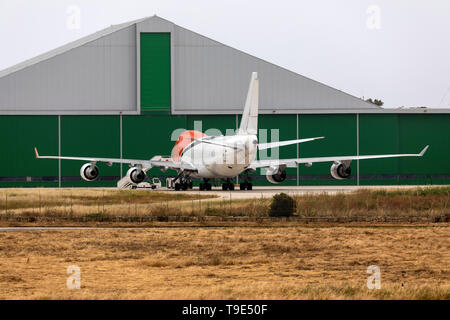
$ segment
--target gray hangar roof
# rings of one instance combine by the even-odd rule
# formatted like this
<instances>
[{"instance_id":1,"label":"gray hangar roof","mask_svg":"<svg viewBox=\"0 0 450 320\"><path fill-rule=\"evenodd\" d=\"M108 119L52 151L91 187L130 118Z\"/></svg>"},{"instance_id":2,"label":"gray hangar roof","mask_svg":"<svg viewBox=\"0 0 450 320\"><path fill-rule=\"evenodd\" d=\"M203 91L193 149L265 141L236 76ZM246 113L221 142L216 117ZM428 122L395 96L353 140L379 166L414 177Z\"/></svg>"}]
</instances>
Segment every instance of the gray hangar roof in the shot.
<instances>
[{"instance_id":1,"label":"gray hangar roof","mask_svg":"<svg viewBox=\"0 0 450 320\"><path fill-rule=\"evenodd\" d=\"M243 108L251 72L258 71L260 80L260 113L342 112L375 111L381 108L353 96L198 34L159 17L154 16L110 27L9 68L0 72L0 114L136 114L140 112L140 44L138 40L141 32L171 32L172 114L201 114L240 113Z\"/></svg>"}]
</instances>

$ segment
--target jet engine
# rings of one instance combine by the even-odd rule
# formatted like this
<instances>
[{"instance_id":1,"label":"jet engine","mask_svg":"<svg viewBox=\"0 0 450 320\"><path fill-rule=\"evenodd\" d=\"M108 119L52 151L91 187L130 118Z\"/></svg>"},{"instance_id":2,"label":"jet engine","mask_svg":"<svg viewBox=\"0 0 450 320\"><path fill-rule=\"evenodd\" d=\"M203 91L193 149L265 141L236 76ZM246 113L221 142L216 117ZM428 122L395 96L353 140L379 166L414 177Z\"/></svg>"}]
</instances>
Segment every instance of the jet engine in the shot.
<instances>
[{"instance_id":1,"label":"jet engine","mask_svg":"<svg viewBox=\"0 0 450 320\"><path fill-rule=\"evenodd\" d=\"M277 184L282 182L286 180L286 172L284 169L277 167L273 168L267 169L266 176L267 180L272 183Z\"/></svg>"},{"instance_id":2,"label":"jet engine","mask_svg":"<svg viewBox=\"0 0 450 320\"><path fill-rule=\"evenodd\" d=\"M146 173L141 169L137 167L132 167L127 171L127 175L132 182L136 184L138 184L144 181L146 177Z\"/></svg>"},{"instance_id":3,"label":"jet engine","mask_svg":"<svg viewBox=\"0 0 450 320\"><path fill-rule=\"evenodd\" d=\"M88 181L94 181L98 179L99 173L98 167L94 164L90 163L87 163L83 165L80 170L80 174L83 180Z\"/></svg>"},{"instance_id":4,"label":"jet engine","mask_svg":"<svg viewBox=\"0 0 450 320\"><path fill-rule=\"evenodd\" d=\"M350 166L345 164L341 162L335 162L331 167L330 172L333 178L340 180L347 179L349 179L351 175L351 170Z\"/></svg>"}]
</instances>

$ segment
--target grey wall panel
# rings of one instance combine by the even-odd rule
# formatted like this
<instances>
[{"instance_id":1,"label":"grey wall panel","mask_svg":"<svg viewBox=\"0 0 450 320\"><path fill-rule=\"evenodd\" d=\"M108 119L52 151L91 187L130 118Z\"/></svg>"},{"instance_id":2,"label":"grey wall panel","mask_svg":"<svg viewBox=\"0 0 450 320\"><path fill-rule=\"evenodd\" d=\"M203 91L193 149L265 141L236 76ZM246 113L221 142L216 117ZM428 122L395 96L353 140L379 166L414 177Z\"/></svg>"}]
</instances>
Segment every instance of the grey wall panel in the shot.
<instances>
[{"instance_id":1,"label":"grey wall panel","mask_svg":"<svg viewBox=\"0 0 450 320\"><path fill-rule=\"evenodd\" d=\"M17 111L118 111L137 111L136 94L136 26L133 25L117 31L95 40L21 69L0 78L0 112L12 110Z\"/></svg>"},{"instance_id":2,"label":"grey wall panel","mask_svg":"<svg viewBox=\"0 0 450 320\"><path fill-rule=\"evenodd\" d=\"M175 98L176 104L174 108L176 113L197 112L205 111L220 112L232 110L240 111L243 107L251 73L258 70L260 78L260 109L264 111L289 112L294 112L304 109L325 109L350 110L363 108L368 109L378 109L378 107L367 103L360 99L255 57L180 27L176 26L174 32L175 62Z\"/></svg>"},{"instance_id":3,"label":"grey wall panel","mask_svg":"<svg viewBox=\"0 0 450 320\"><path fill-rule=\"evenodd\" d=\"M270 63L178 26L167 20L154 16L113 26L7 69L0 72L0 113L7 114L67 114L106 114L122 112L134 114L139 112L140 97L139 36L141 32L171 32L172 90L172 113L177 114L240 113L243 107L251 72L258 71L260 75L260 113L303 113L326 112L336 113L357 112L382 112L382 109L345 93Z\"/></svg>"}]
</instances>

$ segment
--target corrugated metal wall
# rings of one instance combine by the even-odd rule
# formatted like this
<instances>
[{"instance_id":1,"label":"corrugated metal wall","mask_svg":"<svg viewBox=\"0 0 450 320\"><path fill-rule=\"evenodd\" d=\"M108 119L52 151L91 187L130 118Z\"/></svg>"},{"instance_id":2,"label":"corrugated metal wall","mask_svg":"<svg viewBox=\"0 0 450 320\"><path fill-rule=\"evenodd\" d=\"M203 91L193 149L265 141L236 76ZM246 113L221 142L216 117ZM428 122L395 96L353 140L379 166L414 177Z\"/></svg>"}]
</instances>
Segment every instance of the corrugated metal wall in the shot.
<instances>
[{"instance_id":1,"label":"corrugated metal wall","mask_svg":"<svg viewBox=\"0 0 450 320\"><path fill-rule=\"evenodd\" d=\"M299 115L299 127L300 137L310 137L325 136L325 139L320 140L307 143L300 144L300 157L352 155L357 155L357 123L355 114L342 114L320 115L314 114L312 115ZM330 172L331 163L316 163L310 167L300 166L300 184L313 185L356 185L356 163L351 164L353 172L351 179L345 180L336 180L331 177Z\"/></svg>"},{"instance_id":2,"label":"corrugated metal wall","mask_svg":"<svg viewBox=\"0 0 450 320\"><path fill-rule=\"evenodd\" d=\"M133 25L40 62L0 78L0 111L7 110L16 112L25 111L35 112L56 111L101 111L106 112L117 111L136 111L137 107L136 96L136 27Z\"/></svg>"},{"instance_id":3,"label":"corrugated metal wall","mask_svg":"<svg viewBox=\"0 0 450 320\"><path fill-rule=\"evenodd\" d=\"M0 116L0 186L5 187L34 186L54 187L58 187L58 162L55 160L50 160L46 162L37 162L34 156L34 152L33 148L36 146L42 146L42 151L47 153L58 154L58 116Z\"/></svg>"},{"instance_id":4,"label":"corrugated metal wall","mask_svg":"<svg viewBox=\"0 0 450 320\"><path fill-rule=\"evenodd\" d=\"M159 115L144 115L140 116L122 116L122 133L120 129L121 116L60 116L60 127L58 123L58 116L0 116L0 187L36 186L53 187L58 186L58 160L35 159L32 147L37 146L41 154L58 154L59 148L58 132L60 131L61 154L76 156L120 157L120 143L122 135L122 158L149 159L156 154L169 155L179 133L186 129L199 129L200 122L203 130L212 135L232 133L239 119L237 115L183 116ZM300 157L356 154L358 150L357 139L357 122L359 117L359 154L399 153L417 153L427 144L431 146L423 158L416 158L365 160L359 162L359 185L422 184L450 184L450 126L450 114L340 114L292 115L261 115L259 121L260 141L265 133L269 142L278 129L280 140L296 139L297 135L301 138L325 135L326 139L298 145ZM329 172L331 163L315 164L310 168L303 166L288 170L288 179L284 185L354 185L358 183L357 162L352 162L353 175L351 180L333 180ZM108 166L100 163L101 180L93 183L82 181L78 173L82 162L62 160L61 165L61 186L114 186L121 175L121 165ZM297 146L280 147L279 158L296 158ZM149 171L151 176L173 176L175 171L161 172L157 167ZM259 173L254 175L255 185L266 185L270 184ZM123 165L122 174L126 173L128 166ZM269 151L266 156L273 156Z\"/></svg>"},{"instance_id":5,"label":"corrugated metal wall","mask_svg":"<svg viewBox=\"0 0 450 320\"><path fill-rule=\"evenodd\" d=\"M379 109L377 106L313 80L213 40L181 27L175 25L174 32L174 72L175 102L172 113L228 113L240 112L244 103L251 74L255 71L259 72L260 86L260 111L264 113L275 111L283 113L295 113L302 109L315 110L351 110L360 108L369 109Z\"/></svg>"},{"instance_id":6,"label":"corrugated metal wall","mask_svg":"<svg viewBox=\"0 0 450 320\"><path fill-rule=\"evenodd\" d=\"M414 184L423 181L429 183L449 183L450 159L450 114L436 114L423 116L412 114L398 115L398 127L400 140L399 149L400 152L406 152L406 150L419 150L428 143L431 147L421 162L419 158L412 159L408 161L404 158L398 159L399 163L399 182L402 184Z\"/></svg>"},{"instance_id":7,"label":"corrugated metal wall","mask_svg":"<svg viewBox=\"0 0 450 320\"><path fill-rule=\"evenodd\" d=\"M82 156L105 157L120 158L120 116L61 116L61 154L64 155L74 154ZM61 161L62 186L83 186L87 185L98 186L115 186L120 176L120 165L114 165L110 168L106 165L102 165L101 170L101 175L98 181L87 184L84 180L80 180L79 172L81 163L77 161ZM41 142L38 144L40 153L44 154L45 145ZM35 160L39 162L45 160Z\"/></svg>"},{"instance_id":8,"label":"corrugated metal wall","mask_svg":"<svg viewBox=\"0 0 450 320\"><path fill-rule=\"evenodd\" d=\"M359 130L360 154L372 154L395 153L399 152L400 139L398 121L398 116L394 114L385 115L371 114L361 114L359 117ZM395 158L390 159L380 159L375 161L369 160L359 162L360 176L360 184L365 185L377 184L390 185L398 184L399 164L399 160ZM419 146L412 151L420 149Z\"/></svg>"}]
</instances>

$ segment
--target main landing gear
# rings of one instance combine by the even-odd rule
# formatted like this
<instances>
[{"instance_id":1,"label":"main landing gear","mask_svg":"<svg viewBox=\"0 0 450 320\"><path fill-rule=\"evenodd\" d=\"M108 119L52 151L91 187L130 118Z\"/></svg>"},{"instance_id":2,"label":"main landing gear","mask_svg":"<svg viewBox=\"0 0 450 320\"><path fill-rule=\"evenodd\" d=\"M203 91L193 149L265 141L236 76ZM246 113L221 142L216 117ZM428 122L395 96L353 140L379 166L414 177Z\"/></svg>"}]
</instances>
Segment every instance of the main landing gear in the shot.
<instances>
[{"instance_id":1,"label":"main landing gear","mask_svg":"<svg viewBox=\"0 0 450 320\"><path fill-rule=\"evenodd\" d=\"M241 189L239 190L252 190L252 184L249 176L246 174L244 178L244 182L240 184L239 188ZM222 190L225 191L229 190L231 191L235 190L235 186L232 180L233 179L227 178L222 184ZM208 179L204 178L202 183L199 184L199 190L202 191L210 191L212 187L212 186ZM189 188L192 188L192 183L191 181L191 187ZM179 189L182 190L187 190L185 189Z\"/></svg>"},{"instance_id":2,"label":"main landing gear","mask_svg":"<svg viewBox=\"0 0 450 320\"><path fill-rule=\"evenodd\" d=\"M229 190L231 191L235 189L234 183L229 178L225 181L227 182L222 183L222 190L224 191Z\"/></svg>"},{"instance_id":3,"label":"main landing gear","mask_svg":"<svg viewBox=\"0 0 450 320\"><path fill-rule=\"evenodd\" d=\"M179 178L180 182L176 182L174 187L176 192L181 190L185 191L193 188L193 184L190 178Z\"/></svg>"},{"instance_id":4,"label":"main landing gear","mask_svg":"<svg viewBox=\"0 0 450 320\"><path fill-rule=\"evenodd\" d=\"M244 182L240 184L240 190L252 190L252 185L251 180L249 176L247 171L246 170L244 177Z\"/></svg>"},{"instance_id":5,"label":"main landing gear","mask_svg":"<svg viewBox=\"0 0 450 320\"><path fill-rule=\"evenodd\" d=\"M209 183L209 179L204 179L202 183L199 184L199 190L202 191L210 191L212 187L213 186Z\"/></svg>"},{"instance_id":6,"label":"main landing gear","mask_svg":"<svg viewBox=\"0 0 450 320\"><path fill-rule=\"evenodd\" d=\"M245 183L241 183L240 186L240 190L252 190L252 183L248 182L243 182Z\"/></svg>"}]
</instances>

